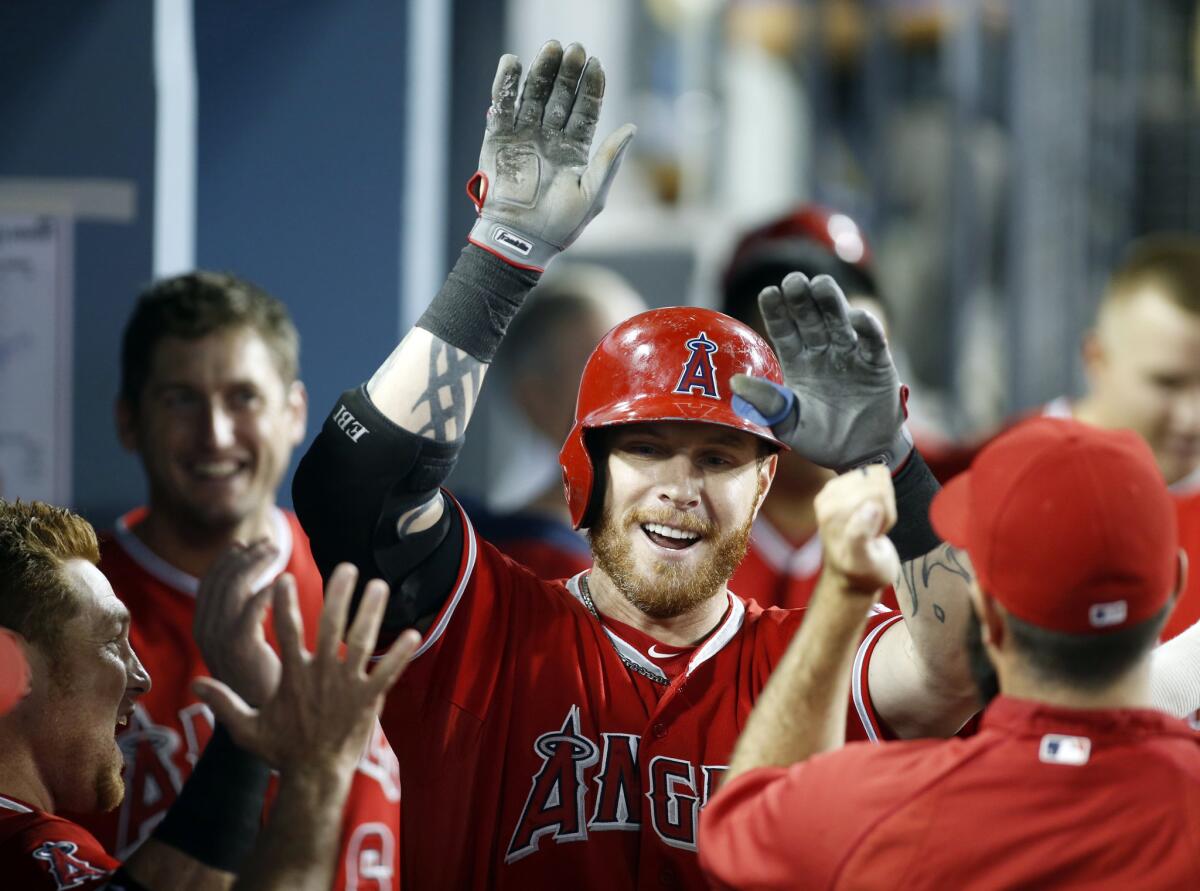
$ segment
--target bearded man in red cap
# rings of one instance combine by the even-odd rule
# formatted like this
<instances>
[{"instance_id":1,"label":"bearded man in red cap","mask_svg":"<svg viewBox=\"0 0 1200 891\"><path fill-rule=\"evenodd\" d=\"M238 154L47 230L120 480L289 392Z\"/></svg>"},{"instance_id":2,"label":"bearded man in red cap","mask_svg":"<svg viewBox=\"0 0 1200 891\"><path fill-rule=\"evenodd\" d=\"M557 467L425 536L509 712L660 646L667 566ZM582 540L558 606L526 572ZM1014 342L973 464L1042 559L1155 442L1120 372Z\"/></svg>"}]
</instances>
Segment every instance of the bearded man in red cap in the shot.
<instances>
[{"instance_id":1,"label":"bearded man in red cap","mask_svg":"<svg viewBox=\"0 0 1200 891\"><path fill-rule=\"evenodd\" d=\"M932 523L941 536L968 555L975 574L967 646L986 711L973 738L836 747L857 632L898 565L894 549L876 530L894 514L890 479L876 469L835 478L816 500L827 566L804 625L761 697L736 747L725 784L704 812L700 834L700 861L719 887L936 889L968 887L1184 888L1200 884L1200 850L1194 838L1200 803L1200 742L1185 722L1152 709L1152 650L1187 575L1172 500L1146 444L1134 433L1102 431L1070 420L1036 419L999 437L932 501Z\"/></svg>"}]
</instances>

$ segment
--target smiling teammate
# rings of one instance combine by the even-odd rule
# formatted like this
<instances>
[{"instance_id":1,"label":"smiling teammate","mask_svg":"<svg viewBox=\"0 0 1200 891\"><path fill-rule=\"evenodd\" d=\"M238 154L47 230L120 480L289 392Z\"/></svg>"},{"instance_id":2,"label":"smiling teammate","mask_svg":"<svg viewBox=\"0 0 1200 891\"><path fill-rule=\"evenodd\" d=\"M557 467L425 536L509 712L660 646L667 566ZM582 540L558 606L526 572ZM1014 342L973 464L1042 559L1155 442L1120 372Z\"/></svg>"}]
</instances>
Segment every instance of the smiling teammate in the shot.
<instances>
[{"instance_id":1,"label":"smiling teammate","mask_svg":"<svg viewBox=\"0 0 1200 891\"><path fill-rule=\"evenodd\" d=\"M431 306L368 383L342 395L293 481L295 502L323 571L344 559L394 583L388 618L393 631L414 624L429 631L404 683L389 697L384 716L405 774L405 812L403 870L409 887L548 888L585 880L591 887L702 887L695 854L697 814L720 780L740 727L800 621L800 612L764 611L728 592L726 585L785 444L838 467L880 458L896 469L902 519L897 536L919 610L906 622L894 613L874 617L860 650L851 738L876 735L883 721L899 734L950 733L975 709L974 694L958 645L965 616L965 574L922 521L932 488L903 435L900 388L877 325L866 314L850 313L833 282L791 277L763 297L783 367L763 340L738 322L706 309L666 309L639 315L611 331L590 358L581 381L576 423L560 455L573 522L589 528L596 567L564 583L539 581L475 535L465 515L440 485L453 464L485 372L509 321L544 267L598 213L634 130L623 126L587 160L605 82L600 65L580 48L550 42L533 61L518 102L519 62L506 55L498 68L478 174L470 185L481 214L467 246Z\"/></svg>"},{"instance_id":2,"label":"smiling teammate","mask_svg":"<svg viewBox=\"0 0 1200 891\"><path fill-rule=\"evenodd\" d=\"M192 633L199 579L233 542L261 541L255 591L285 571L293 576L311 647L322 600L321 579L297 519L275 505L275 495L294 449L304 436L308 399L299 375L299 337L283 304L253 284L224 273L196 272L157 281L137 302L124 331L117 424L122 443L139 457L147 479L148 505L121 516L112 535L102 538L100 567L132 614L131 641L155 680L154 689L142 698L119 738L125 755L127 794L119 810L80 817L109 850L126 857L164 815L213 733L212 715L191 690L191 683L209 672ZM381 731L377 731L358 771L347 803L336 888L353 887L361 876L369 876L372 889L396 887L399 784L397 763Z\"/></svg>"}]
</instances>

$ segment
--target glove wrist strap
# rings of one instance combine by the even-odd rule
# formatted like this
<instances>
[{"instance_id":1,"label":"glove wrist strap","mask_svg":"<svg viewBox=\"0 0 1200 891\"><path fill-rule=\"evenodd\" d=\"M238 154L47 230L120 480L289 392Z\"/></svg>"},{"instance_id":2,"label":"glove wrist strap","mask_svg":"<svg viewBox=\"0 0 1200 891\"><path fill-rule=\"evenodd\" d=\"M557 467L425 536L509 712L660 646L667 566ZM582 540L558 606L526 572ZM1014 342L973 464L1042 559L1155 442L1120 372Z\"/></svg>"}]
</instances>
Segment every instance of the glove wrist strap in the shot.
<instances>
[{"instance_id":1,"label":"glove wrist strap","mask_svg":"<svg viewBox=\"0 0 1200 891\"><path fill-rule=\"evenodd\" d=\"M480 215L468 236L469 242L494 255L515 268L542 273L551 260L560 252L560 248L540 239L527 235L511 225Z\"/></svg>"}]
</instances>

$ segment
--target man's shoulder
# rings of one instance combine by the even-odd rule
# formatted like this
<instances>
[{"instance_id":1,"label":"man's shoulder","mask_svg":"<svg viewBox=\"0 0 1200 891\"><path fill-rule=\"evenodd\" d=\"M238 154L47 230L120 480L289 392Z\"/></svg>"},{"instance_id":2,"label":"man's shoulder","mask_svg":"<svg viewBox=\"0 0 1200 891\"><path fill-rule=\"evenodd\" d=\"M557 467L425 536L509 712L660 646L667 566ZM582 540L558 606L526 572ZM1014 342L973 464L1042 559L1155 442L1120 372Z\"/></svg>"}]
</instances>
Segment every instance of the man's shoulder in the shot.
<instances>
[{"instance_id":1,"label":"man's shoulder","mask_svg":"<svg viewBox=\"0 0 1200 891\"><path fill-rule=\"evenodd\" d=\"M72 821L25 806L0 796L0 876L17 883L12 887L31 888L89 888L100 882L119 866L119 862L111 856L88 830Z\"/></svg>"}]
</instances>

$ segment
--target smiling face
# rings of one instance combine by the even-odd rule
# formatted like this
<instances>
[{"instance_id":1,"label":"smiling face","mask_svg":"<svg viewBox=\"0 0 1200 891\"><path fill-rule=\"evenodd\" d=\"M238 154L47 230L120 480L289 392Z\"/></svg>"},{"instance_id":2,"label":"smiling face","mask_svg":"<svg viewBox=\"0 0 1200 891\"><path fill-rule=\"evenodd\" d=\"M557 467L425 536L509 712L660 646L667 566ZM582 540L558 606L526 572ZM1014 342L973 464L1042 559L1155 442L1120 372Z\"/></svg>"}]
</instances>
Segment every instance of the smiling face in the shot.
<instances>
[{"instance_id":1,"label":"smiling face","mask_svg":"<svg viewBox=\"0 0 1200 891\"><path fill-rule=\"evenodd\" d=\"M1091 393L1088 401L1095 413L1094 421L1105 427L1131 429L1146 440L1167 483L1173 483L1200 467L1200 317L1177 306L1150 280L1104 310L1095 333L1084 346Z\"/></svg>"},{"instance_id":2,"label":"smiling face","mask_svg":"<svg viewBox=\"0 0 1200 891\"><path fill-rule=\"evenodd\" d=\"M119 804L125 791L121 775L124 760L115 740L116 728L126 723L138 697L150 689L150 678L129 644L129 614L102 573L88 561L75 558L64 562L59 570L71 591L77 610L63 626L52 651L32 645L33 692L17 709L26 723L40 771L53 798L55 809L88 812L111 810Z\"/></svg>"},{"instance_id":3,"label":"smiling face","mask_svg":"<svg viewBox=\"0 0 1200 891\"><path fill-rule=\"evenodd\" d=\"M124 444L140 454L148 480L152 510L167 512L180 522L205 531L227 533L256 518L272 504L293 449L303 437L306 417L306 395L300 382L283 380L268 345L252 328L239 327L221 329L200 338L164 337L155 344L147 378L136 409L123 400L119 405L118 422Z\"/></svg>"},{"instance_id":4,"label":"smiling face","mask_svg":"<svg viewBox=\"0 0 1200 891\"><path fill-rule=\"evenodd\" d=\"M606 437L607 465L604 505L600 521L589 532L597 568L609 576L626 599L645 614L660 619L681 615L721 591L745 554L751 525L765 495L775 469L776 456L762 456L757 437L719 425L690 422L660 422L623 425L612 429Z\"/></svg>"}]
</instances>

